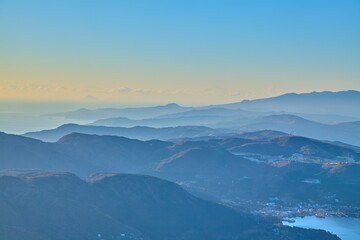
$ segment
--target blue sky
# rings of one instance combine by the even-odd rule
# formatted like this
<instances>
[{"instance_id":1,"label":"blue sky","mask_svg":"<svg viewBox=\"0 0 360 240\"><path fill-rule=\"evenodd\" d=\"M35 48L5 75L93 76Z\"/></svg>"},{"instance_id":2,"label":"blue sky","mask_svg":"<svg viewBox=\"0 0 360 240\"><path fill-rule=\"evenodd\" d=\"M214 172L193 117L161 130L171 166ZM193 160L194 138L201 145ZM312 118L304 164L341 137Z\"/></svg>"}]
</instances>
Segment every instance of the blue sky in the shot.
<instances>
[{"instance_id":1,"label":"blue sky","mask_svg":"<svg viewBox=\"0 0 360 240\"><path fill-rule=\"evenodd\" d=\"M35 0L0 0L0 100L66 101L89 101L129 103L169 102L190 103L206 103L225 102L271 96L287 92L299 92L329 90L360 89L360 1L349 0L247 1L198 1L194 0L164 1L121 1L67 0L57 1Z\"/></svg>"}]
</instances>

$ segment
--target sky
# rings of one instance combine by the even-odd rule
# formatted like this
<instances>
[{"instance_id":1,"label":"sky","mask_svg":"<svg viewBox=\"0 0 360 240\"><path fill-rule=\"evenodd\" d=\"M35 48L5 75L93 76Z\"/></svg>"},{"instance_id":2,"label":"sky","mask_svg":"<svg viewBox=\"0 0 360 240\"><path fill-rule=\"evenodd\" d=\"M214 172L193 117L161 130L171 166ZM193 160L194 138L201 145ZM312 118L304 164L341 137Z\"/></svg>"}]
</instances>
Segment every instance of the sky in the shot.
<instances>
[{"instance_id":1,"label":"sky","mask_svg":"<svg viewBox=\"0 0 360 240\"><path fill-rule=\"evenodd\" d=\"M182 104L202 104L231 102L273 96L288 92L335 91L352 89L360 91L360 0L261 0L176 0L170 1L142 0L63 0L59 1L39 0L0 0L0 102L79 102L99 104L144 104L176 102Z\"/></svg>"}]
</instances>

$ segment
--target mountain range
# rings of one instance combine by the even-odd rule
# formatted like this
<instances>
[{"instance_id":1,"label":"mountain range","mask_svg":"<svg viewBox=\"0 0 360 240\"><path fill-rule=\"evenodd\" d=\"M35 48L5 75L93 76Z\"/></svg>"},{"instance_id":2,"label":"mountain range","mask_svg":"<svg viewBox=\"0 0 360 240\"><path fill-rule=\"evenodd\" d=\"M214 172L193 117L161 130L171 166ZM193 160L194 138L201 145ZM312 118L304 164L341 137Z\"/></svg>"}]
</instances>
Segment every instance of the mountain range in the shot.
<instances>
[{"instance_id":1,"label":"mountain range","mask_svg":"<svg viewBox=\"0 0 360 240\"><path fill-rule=\"evenodd\" d=\"M154 127L140 126L132 127L128 128L124 127L114 127L72 124L66 124L54 129L44 130L37 132L30 132L23 135L26 136L49 142L54 142L64 136L73 132L91 134L120 136L145 140L153 139L166 140L182 138L186 138L220 136L226 136L237 135L242 132L250 132L264 130L271 130L284 132L290 134L323 140L344 142L345 143L360 146L360 121L343 123L330 125L312 121L293 115L273 115L238 121L227 121L225 117L220 117L227 122L223 124L217 124L218 128L212 128L200 125L196 126L187 125L174 127L152 128ZM203 118L206 119L205 115Z\"/></svg>"},{"instance_id":2,"label":"mountain range","mask_svg":"<svg viewBox=\"0 0 360 240\"><path fill-rule=\"evenodd\" d=\"M103 108L92 110L84 108L76 110L76 111L60 113L50 114L45 115L48 116L59 116L71 119L80 119L95 120L104 118L115 117L121 117L121 116L135 119L139 119L152 117L156 117L160 115L176 113L193 109L190 107L182 107L174 103L170 103L162 106L148 107L119 108Z\"/></svg>"},{"instance_id":3,"label":"mountain range","mask_svg":"<svg viewBox=\"0 0 360 240\"><path fill-rule=\"evenodd\" d=\"M73 239L97 240L118 239L148 240L185 239L241 240L246 239L284 239L288 240L313 239L334 240L339 238L323 231L285 227L282 223L283 217L311 215L329 215L359 217L360 195L360 98L360 91L343 91L339 92L318 92L298 94L292 93L270 98L198 107L184 107L174 103L161 106L149 107L82 109L70 112L42 115L43 119L56 120L44 130L17 135L0 132L0 239L18 240ZM71 123L60 125L54 123L73 121L84 125Z\"/></svg>"},{"instance_id":4,"label":"mountain range","mask_svg":"<svg viewBox=\"0 0 360 240\"><path fill-rule=\"evenodd\" d=\"M223 131L200 126L183 126L175 127L157 128L145 127L139 126L130 128L118 127L90 126L92 125L65 124L55 129L44 130L37 132L32 132L24 134L25 136L49 142L55 142L62 137L71 133L82 133L89 134L106 135L119 136L143 140L149 140L153 139L166 140L177 138L207 136L212 136L226 134L227 131L223 130Z\"/></svg>"},{"instance_id":5,"label":"mountain range","mask_svg":"<svg viewBox=\"0 0 360 240\"><path fill-rule=\"evenodd\" d=\"M108 118L131 118L137 120L147 118L155 118L166 115L176 114L187 111L214 109L223 109L221 110L213 110L203 112L201 115L224 115L213 111L241 110L243 114L256 112L259 113L275 113L306 114L302 117L310 117L312 116L318 119L326 119L326 115L330 118L336 117L345 121L349 121L360 120L359 106L360 104L360 91L350 90L348 91L331 92L327 91L323 92L299 93L289 93L274 97L251 100L244 100L240 102L205 106L199 107L183 107L173 103L161 106L134 108L105 108L92 110L88 109L80 109L75 111L63 113L51 114L51 116L61 116L72 119L79 119L98 120ZM322 117L317 117L317 115Z\"/></svg>"},{"instance_id":6,"label":"mountain range","mask_svg":"<svg viewBox=\"0 0 360 240\"><path fill-rule=\"evenodd\" d=\"M0 163L0 170L23 169L31 169L65 171L71 172L84 177L90 174L98 172L112 172L146 174L156 176L180 183L189 190L200 196L206 195L211 199L216 199L220 202L225 199L234 201L237 199L266 202L270 197L278 197L291 204L315 199L319 202L337 204L331 194L336 194L339 204L348 204L352 206L360 203L358 196L349 194L360 186L360 171L358 162L360 154L353 149L338 145L305 138L288 135L268 138L271 134L267 131L243 135L250 138L213 138L206 140L188 140L176 142L169 142L157 140L143 141L113 136L102 136L73 133L62 138L57 143L47 143L21 136L4 134L0 135L0 149L3 159ZM265 155L273 155L272 161L254 161L245 155L237 155L238 152ZM300 155L305 159L320 158L320 163L306 162L293 160L284 162L284 156ZM306 184L307 179L316 179L323 184ZM283 186L291 182L295 187L291 191ZM308 194L298 195L299 189L308 189ZM283 162L280 168L277 162ZM296 177L290 182L291 176Z\"/></svg>"},{"instance_id":7,"label":"mountain range","mask_svg":"<svg viewBox=\"0 0 360 240\"><path fill-rule=\"evenodd\" d=\"M322 92L300 93L301 94L293 93L289 93L274 97L252 100L245 100L241 102L219 105L221 107L235 109L239 108L250 111L259 111L263 112L276 111L284 111L290 113L325 114L330 114L346 116L359 118L360 116L359 108L360 102L360 91L350 90L348 91L331 92L329 91Z\"/></svg>"},{"instance_id":8,"label":"mountain range","mask_svg":"<svg viewBox=\"0 0 360 240\"><path fill-rule=\"evenodd\" d=\"M297 94L291 93L275 97L244 101L235 103L195 107L183 107L173 103L161 106L132 108L107 108L90 110L84 109L66 113L53 114L50 116L60 116L70 119L84 119L92 122L84 126L66 124L55 129L38 132L27 133L24 135L47 141L56 141L63 136L72 132L79 132L93 134L121 136L145 140L152 139L168 140L177 138L220 135L263 130L272 130L285 132L289 134L330 141L337 141L360 146L360 141L357 137L360 133L360 92L352 90L337 92L317 92ZM112 127L107 130L103 127Z\"/></svg>"},{"instance_id":9,"label":"mountain range","mask_svg":"<svg viewBox=\"0 0 360 240\"><path fill-rule=\"evenodd\" d=\"M312 239L336 240L340 238L324 231L293 228L277 225L268 220L257 218L248 214L236 212L229 208L194 197L174 183L147 176L123 174L100 174L94 175L84 181L69 173L49 172L10 172L0 174L0 238L10 240L26 239L31 240L42 240L49 239L58 240L67 239L71 240L114 239L152 240L179 239L222 239L226 240L263 239L275 240L280 238L289 240Z\"/></svg>"}]
</instances>

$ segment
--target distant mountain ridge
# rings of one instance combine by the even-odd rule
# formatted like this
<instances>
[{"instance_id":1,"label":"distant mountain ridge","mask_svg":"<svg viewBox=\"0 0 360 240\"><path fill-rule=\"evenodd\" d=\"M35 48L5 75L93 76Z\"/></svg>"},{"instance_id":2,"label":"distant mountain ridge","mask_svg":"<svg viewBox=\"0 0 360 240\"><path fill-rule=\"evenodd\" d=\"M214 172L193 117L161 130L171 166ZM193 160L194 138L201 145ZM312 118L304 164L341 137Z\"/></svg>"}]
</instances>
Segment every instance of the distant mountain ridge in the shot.
<instances>
[{"instance_id":1,"label":"distant mountain ridge","mask_svg":"<svg viewBox=\"0 0 360 240\"><path fill-rule=\"evenodd\" d=\"M33 132L24 134L24 136L30 137L44 141L51 142L56 142L61 138L71 133L82 133L89 134L106 135L119 136L144 140L158 139L163 140L167 140L175 138L184 137L211 136L221 134L225 134L225 132L201 126L181 126L177 127L157 128L146 127L138 126L130 128L118 127L111 127L97 126L87 125L69 124L65 124L55 129L39 131L40 132Z\"/></svg>"},{"instance_id":2,"label":"distant mountain ridge","mask_svg":"<svg viewBox=\"0 0 360 240\"><path fill-rule=\"evenodd\" d=\"M287 114L280 115L272 115L250 119L242 121L232 120L228 124L224 123L221 128L215 128L205 127L201 125L193 126L186 125L174 127L168 127L156 128L143 126L129 127L131 128L121 127L114 127L87 125L65 124L55 129L45 130L37 132L30 132L23 135L29 137L50 142L54 142L66 135L75 132L88 134L109 135L120 136L145 140L155 139L166 140L184 138L189 138L219 136L235 136L242 132L250 132L268 130L284 132L290 134L312 138L321 140L334 141L338 141L353 145L360 146L360 121L349 122L338 124L325 124L305 119L298 116ZM217 118L226 121L227 118L225 116ZM210 117L204 116L205 119ZM226 126L229 128L222 128Z\"/></svg>"},{"instance_id":3,"label":"distant mountain ridge","mask_svg":"<svg viewBox=\"0 0 360 240\"><path fill-rule=\"evenodd\" d=\"M323 140L335 141L339 141L355 145L360 146L360 140L358 136L360 136L360 121L349 122L345 123L329 125L311 121L294 115L284 114L282 115L274 115L268 116L254 120L252 123L242 126L238 129L245 131L273 130L280 131L296 135L308 137Z\"/></svg>"},{"instance_id":4,"label":"distant mountain ridge","mask_svg":"<svg viewBox=\"0 0 360 240\"><path fill-rule=\"evenodd\" d=\"M251 100L245 100L241 102L221 105L219 107L234 108L241 108L245 110L256 111L285 111L291 113L298 112L302 113L331 114L338 114L347 116L360 117L360 91L349 90L347 91L332 92L328 91L320 92L302 93L298 94L294 93L289 93L274 97Z\"/></svg>"},{"instance_id":5,"label":"distant mountain ridge","mask_svg":"<svg viewBox=\"0 0 360 240\"><path fill-rule=\"evenodd\" d=\"M321 114L340 115L360 119L359 107L360 103L360 92L355 90L333 92L327 91L322 92L300 93L288 93L278 96L252 100L244 100L239 102L224 104L220 104L198 107L182 107L175 103L171 103L163 106L132 108L105 108L92 110L88 109L81 109L71 112L52 114L49 116L61 116L72 119L86 119L94 121L109 118L128 118L136 120L147 118L156 118L163 115L168 115L175 114L187 111L194 111L210 109L241 109L242 111L263 112L283 112L293 114Z\"/></svg>"},{"instance_id":6,"label":"distant mountain ridge","mask_svg":"<svg viewBox=\"0 0 360 240\"><path fill-rule=\"evenodd\" d=\"M159 115L176 113L193 109L190 107L182 107L175 103L169 103L169 104L151 107L144 107L122 108L101 108L92 110L90 109L81 109L70 112L59 113L51 114L46 115L49 116L60 116L71 119L85 119L96 120L105 118L116 117L126 117L136 119L140 119L159 116Z\"/></svg>"},{"instance_id":7,"label":"distant mountain ridge","mask_svg":"<svg viewBox=\"0 0 360 240\"><path fill-rule=\"evenodd\" d=\"M152 138L164 140L176 138L194 137L216 135L219 131L228 134L236 134L240 131L274 130L311 138L330 141L338 141L354 145L360 146L360 139L356 136L360 135L360 92L352 90L336 92L317 92L296 94L292 93L270 98L259 99L234 103L199 107L182 107L174 103L161 106L138 108L120 108L84 110L56 115L72 118L94 119L93 123L87 126L64 125L56 129L45 131L28 133L24 135L47 141L55 141L69 133L68 129L73 128L72 132L80 132L92 134L125 136L145 140ZM120 129L105 130L105 127L134 128L132 130ZM160 128L154 131L144 127ZM206 126L207 130L199 129Z\"/></svg>"}]
</instances>

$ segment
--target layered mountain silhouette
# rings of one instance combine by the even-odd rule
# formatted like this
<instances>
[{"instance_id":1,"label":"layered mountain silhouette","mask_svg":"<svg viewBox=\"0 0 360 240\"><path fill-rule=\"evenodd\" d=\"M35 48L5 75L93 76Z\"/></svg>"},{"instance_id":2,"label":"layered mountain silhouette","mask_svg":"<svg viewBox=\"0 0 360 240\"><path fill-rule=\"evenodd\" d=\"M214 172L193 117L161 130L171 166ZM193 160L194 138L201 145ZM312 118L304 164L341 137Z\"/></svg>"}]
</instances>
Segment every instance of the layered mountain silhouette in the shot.
<instances>
[{"instance_id":1,"label":"layered mountain silhouette","mask_svg":"<svg viewBox=\"0 0 360 240\"><path fill-rule=\"evenodd\" d=\"M219 136L235 136L242 132L250 132L268 130L283 132L289 134L330 141L338 141L353 145L360 146L360 140L358 137L360 134L360 121L351 122L336 124L324 124L308 120L294 115L283 114L281 115L273 115L255 118L251 120L242 121L228 122L230 128L212 128L200 126L185 126L158 128L146 127L133 127L129 128L123 127L110 127L86 125L70 124L63 125L55 129L45 130L37 132L30 132L23 135L26 136L49 142L54 142L58 140L62 137L73 132L89 134L108 135L120 136L145 140L153 139L166 140L181 138L189 138ZM223 116L222 119L228 121Z\"/></svg>"},{"instance_id":2,"label":"layered mountain silhouette","mask_svg":"<svg viewBox=\"0 0 360 240\"><path fill-rule=\"evenodd\" d=\"M40 132L32 132L24 134L25 136L49 142L54 142L58 140L62 137L71 133L83 133L87 134L108 135L119 136L143 140L148 140L155 139L166 140L178 138L188 137L209 136L220 135L228 132L223 130L222 131L200 126L183 126L175 127L159 128L141 127L141 126L129 128L117 127L111 127L95 126L72 124L65 124L55 129L39 131Z\"/></svg>"},{"instance_id":3,"label":"layered mountain silhouette","mask_svg":"<svg viewBox=\"0 0 360 240\"><path fill-rule=\"evenodd\" d=\"M0 170L19 169L32 169L68 171L83 176L98 172L113 172L147 174L157 176L181 183L185 187L195 193L201 195L205 194L219 201L225 199L232 200L240 198L252 201L266 201L270 197L278 197L295 204L300 201L308 201L314 198L323 203L335 203L330 193L337 194L338 201L342 204L360 204L360 200L357 194L351 195L354 190L360 186L360 170L357 163L360 154L353 149L343 146L295 136L278 136L278 131L273 134L277 137L269 138L272 134L266 131L257 133L247 134L248 138L217 138L205 140L193 141L168 142L156 140L144 141L129 139L123 137L90 135L75 133L66 136L55 143L47 143L25 137L15 135L1 134L0 139L0 149L2 156L0 163ZM231 153L240 151L264 155L274 155L274 162L282 160L282 155L303 154L304 158L311 157L321 158L322 164L285 161L282 165L272 165L272 162L256 162ZM291 182L295 185L291 192L285 187L292 175L296 177ZM306 179L317 179L321 184L308 184ZM308 194L298 195L298 189L305 189L309 190ZM332 164L340 161L344 164ZM351 165L350 159L356 162Z\"/></svg>"},{"instance_id":4,"label":"layered mountain silhouette","mask_svg":"<svg viewBox=\"0 0 360 240\"><path fill-rule=\"evenodd\" d=\"M186 117L188 116L170 117L162 117L147 119L136 120L127 118L120 117L104 119L98 120L90 125L98 126L121 127L127 127L144 126L160 128L165 127L173 127L189 125L200 126L208 126L215 125L224 120L224 116L220 115L200 115L198 116L194 116Z\"/></svg>"},{"instance_id":5,"label":"layered mountain silhouette","mask_svg":"<svg viewBox=\"0 0 360 240\"><path fill-rule=\"evenodd\" d=\"M284 227L278 219L260 217L249 213L271 207L271 212L277 208L294 209L304 205L313 210L323 207L352 216L358 216L360 177L360 114L360 93L355 91L288 94L277 97L227 104L197 107L183 107L173 103L162 106L134 108L81 109L73 112L54 114L50 116L94 122L90 125L66 124L57 128L18 135L0 133L0 204L0 239L14 240L77 239L101 240L110 239L156 240L175 239L212 239L232 240L251 239L288 240L317 239L340 239L323 231Z\"/></svg>"},{"instance_id":6,"label":"layered mountain silhouette","mask_svg":"<svg viewBox=\"0 0 360 240\"><path fill-rule=\"evenodd\" d=\"M298 94L294 93L289 93L275 97L252 100L245 100L241 102L222 105L219 107L232 108L239 108L252 111L263 111L267 112L272 111L284 111L290 113L302 113L325 114L330 114L348 116L359 118L360 114L359 108L360 102L360 91L348 90L350 91L328 92L330 91L320 92L302 93Z\"/></svg>"},{"instance_id":7,"label":"layered mountain silhouette","mask_svg":"<svg viewBox=\"0 0 360 240\"><path fill-rule=\"evenodd\" d=\"M86 119L93 122L88 127L68 124L52 130L25 134L32 137L47 141L56 141L63 136L72 132L79 132L91 134L114 135L146 140L154 138L164 140L178 138L214 135L219 135L219 129L228 133L237 134L241 131L250 132L248 131L271 130L280 131L295 135L330 141L339 141L349 144L360 146L360 141L357 137L360 133L360 92L351 90L338 92L317 92L297 94L292 93L270 98L251 100L246 100L236 103L196 107L182 107L174 103L162 106L139 108L125 108L97 109L93 110L83 109L72 112L53 115L77 119ZM120 127L124 129L104 129L99 127ZM193 133L189 134L189 128L193 128ZM199 128L207 127L212 129L203 130ZM148 128L160 128L155 131Z\"/></svg>"},{"instance_id":8,"label":"layered mountain silhouette","mask_svg":"<svg viewBox=\"0 0 360 240\"><path fill-rule=\"evenodd\" d=\"M138 119L154 117L161 115L181 112L184 111L191 110L191 107L182 107L175 103L171 103L166 105L161 106L149 107L144 107L122 108L103 108L91 110L92 109L85 109L85 108L70 112L51 114L46 115L49 116L59 116L71 119L95 120L106 118L117 117L124 117Z\"/></svg>"},{"instance_id":9,"label":"layered mountain silhouette","mask_svg":"<svg viewBox=\"0 0 360 240\"><path fill-rule=\"evenodd\" d=\"M91 110L87 109L80 109L76 111L64 113L52 114L52 116L61 116L69 118L78 119L98 120L108 118L122 117L136 119L152 118L164 115L175 114L187 111L191 112L181 116L197 116L211 115L222 115L228 111L223 109L233 109L238 110L242 109L242 113L257 112L281 112L303 114L313 114L317 115L321 114L324 119L327 115L332 116L336 116L342 119L345 117L360 119L359 109L360 101L360 91L350 90L349 91L329 92L331 91L304 93L289 93L274 97L251 100L245 100L240 102L207 106L199 107L182 107L174 103L162 106L135 108L107 108ZM213 110L208 111L211 107ZM199 113L197 110L201 110Z\"/></svg>"}]
</instances>

